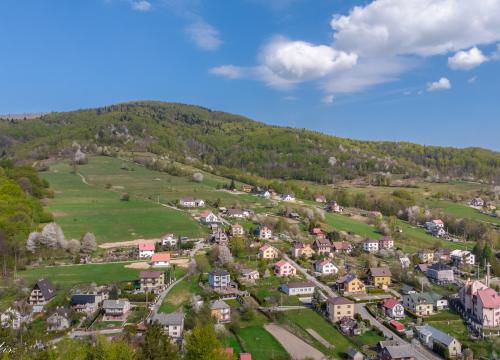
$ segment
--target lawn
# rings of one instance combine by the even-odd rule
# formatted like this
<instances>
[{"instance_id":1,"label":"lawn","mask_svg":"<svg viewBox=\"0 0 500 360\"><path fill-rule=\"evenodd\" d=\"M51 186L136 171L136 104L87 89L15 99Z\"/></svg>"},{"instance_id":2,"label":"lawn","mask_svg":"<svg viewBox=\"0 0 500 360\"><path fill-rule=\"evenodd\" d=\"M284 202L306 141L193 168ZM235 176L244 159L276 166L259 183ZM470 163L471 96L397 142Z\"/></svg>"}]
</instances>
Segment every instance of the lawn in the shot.
<instances>
[{"instance_id":1,"label":"lawn","mask_svg":"<svg viewBox=\"0 0 500 360\"><path fill-rule=\"evenodd\" d=\"M288 353L274 337L261 326L251 326L240 329L238 336L239 340L244 351L248 352L252 354L252 359L259 360L271 360L277 358L288 358Z\"/></svg>"},{"instance_id":2,"label":"lawn","mask_svg":"<svg viewBox=\"0 0 500 360\"><path fill-rule=\"evenodd\" d=\"M358 221L346 216L335 214L329 213L325 213L325 222L336 230L344 231L356 234L361 236L365 238L372 238L377 239L381 237L381 234L377 233L375 228L365 223Z\"/></svg>"},{"instance_id":3,"label":"lawn","mask_svg":"<svg viewBox=\"0 0 500 360\"><path fill-rule=\"evenodd\" d=\"M133 281L138 279L139 270L126 267L127 263L110 263L106 264L96 264L80 265L60 266L37 268L22 271L18 273L30 286L40 278L45 278L49 279L57 286L63 289L68 289L75 285L82 284L88 284L94 282L98 284L107 284L128 281Z\"/></svg>"},{"instance_id":4,"label":"lawn","mask_svg":"<svg viewBox=\"0 0 500 360\"><path fill-rule=\"evenodd\" d=\"M500 218L496 217L492 217L481 213L479 211L464 204L441 200L427 200L426 203L429 207L442 210L446 213L448 213L457 217L462 218L462 217L495 224L500 226Z\"/></svg>"},{"instance_id":5,"label":"lawn","mask_svg":"<svg viewBox=\"0 0 500 360\"><path fill-rule=\"evenodd\" d=\"M206 229L200 225L187 213L170 209L154 203L141 194L131 193L131 201L120 201L121 193L130 190L124 186L107 190L104 183L93 181L99 176L86 174L105 173L113 174L115 170L110 165L119 160L112 158L91 158L89 165L78 166L78 171L84 175L90 185L84 184L79 176L71 172L70 166L66 163L61 162L51 166L49 171L41 174L48 181L55 192L55 198L50 200L48 208L54 215L57 223L61 225L67 238L79 238L87 231L95 233L98 243L130 240L142 238L159 238L163 233L172 232L181 236L196 237L206 235ZM104 174L100 176L104 182L121 180L120 174L108 175ZM131 181L130 176L122 180L124 185ZM136 173L131 171L125 172L129 174Z\"/></svg>"},{"instance_id":6,"label":"lawn","mask_svg":"<svg viewBox=\"0 0 500 360\"><path fill-rule=\"evenodd\" d=\"M178 284L173 287L167 295L164 300L160 308L160 312L165 313L169 313L177 311L180 307L186 305L191 300L191 296L195 294L199 294L201 290L198 285L198 274L197 274L185 279Z\"/></svg>"}]
</instances>

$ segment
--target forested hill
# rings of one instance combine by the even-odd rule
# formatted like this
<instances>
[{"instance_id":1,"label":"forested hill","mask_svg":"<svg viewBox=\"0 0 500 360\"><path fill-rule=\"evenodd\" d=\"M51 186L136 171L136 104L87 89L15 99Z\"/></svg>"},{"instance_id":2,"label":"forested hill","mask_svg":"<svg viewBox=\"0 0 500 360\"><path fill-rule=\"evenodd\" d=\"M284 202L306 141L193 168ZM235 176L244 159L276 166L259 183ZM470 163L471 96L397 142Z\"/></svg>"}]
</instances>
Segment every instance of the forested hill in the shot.
<instances>
[{"instance_id":1,"label":"forested hill","mask_svg":"<svg viewBox=\"0 0 500 360\"><path fill-rule=\"evenodd\" d=\"M426 146L403 142L381 142L353 140L331 136L303 129L271 126L240 116L189 105L145 101L120 104L94 109L47 114L37 119L15 120L0 120L0 147L3 157L42 159L55 155L67 153L74 142L79 142L87 152L115 151L119 149L138 151L147 151L167 156L178 161L205 164L228 171L251 173L270 178L292 178L328 182L335 178L351 178L372 173L385 172L415 176L435 175L500 181L500 153L480 148L457 149L448 147Z\"/></svg>"}]
</instances>

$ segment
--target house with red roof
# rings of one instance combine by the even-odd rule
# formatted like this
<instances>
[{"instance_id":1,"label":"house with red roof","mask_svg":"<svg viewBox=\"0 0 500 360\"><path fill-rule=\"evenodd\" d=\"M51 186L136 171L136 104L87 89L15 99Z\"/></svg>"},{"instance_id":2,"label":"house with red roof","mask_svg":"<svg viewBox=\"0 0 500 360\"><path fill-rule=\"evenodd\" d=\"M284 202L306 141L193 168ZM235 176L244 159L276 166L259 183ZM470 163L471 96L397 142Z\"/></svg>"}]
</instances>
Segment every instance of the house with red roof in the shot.
<instances>
[{"instance_id":1,"label":"house with red roof","mask_svg":"<svg viewBox=\"0 0 500 360\"><path fill-rule=\"evenodd\" d=\"M151 258L155 252L155 244L150 242L142 242L138 244L139 256L139 258L143 259L144 258Z\"/></svg>"},{"instance_id":2,"label":"house with red roof","mask_svg":"<svg viewBox=\"0 0 500 360\"><path fill-rule=\"evenodd\" d=\"M231 231L230 229L231 236L243 236L245 233L243 226L242 226L239 224L233 224L235 225L231 225Z\"/></svg>"},{"instance_id":3,"label":"house with red roof","mask_svg":"<svg viewBox=\"0 0 500 360\"><path fill-rule=\"evenodd\" d=\"M333 242L332 245L332 252L339 253L350 253L352 250L352 246L349 242L345 241L342 241L338 242Z\"/></svg>"},{"instance_id":4,"label":"house with red roof","mask_svg":"<svg viewBox=\"0 0 500 360\"><path fill-rule=\"evenodd\" d=\"M286 261L285 260L281 260L274 264L274 271L276 275L281 277L286 276L295 276L297 271L296 268Z\"/></svg>"},{"instance_id":5,"label":"house with red roof","mask_svg":"<svg viewBox=\"0 0 500 360\"><path fill-rule=\"evenodd\" d=\"M402 304L401 304L399 300L393 298L384 299L382 303L382 307L387 316L388 316L394 319L399 319L404 318L404 308Z\"/></svg>"},{"instance_id":6,"label":"house with red roof","mask_svg":"<svg viewBox=\"0 0 500 360\"><path fill-rule=\"evenodd\" d=\"M170 265L170 253L168 252L165 252L161 253L154 253L151 259L152 266L157 267L169 267Z\"/></svg>"},{"instance_id":7,"label":"house with red roof","mask_svg":"<svg viewBox=\"0 0 500 360\"><path fill-rule=\"evenodd\" d=\"M395 320L392 320L389 322L391 326L392 327L397 331L400 332L402 332L406 329L405 328L404 324L401 323Z\"/></svg>"},{"instance_id":8,"label":"house with red roof","mask_svg":"<svg viewBox=\"0 0 500 360\"><path fill-rule=\"evenodd\" d=\"M268 244L264 244L259 250L259 256L260 258L265 260L274 259L278 257L279 255L279 251L274 247Z\"/></svg>"},{"instance_id":9,"label":"house with red roof","mask_svg":"<svg viewBox=\"0 0 500 360\"><path fill-rule=\"evenodd\" d=\"M324 275L329 275L336 274L338 273L338 269L330 260L326 259L325 259L315 263L315 268L316 272L318 272Z\"/></svg>"},{"instance_id":10,"label":"house with red roof","mask_svg":"<svg viewBox=\"0 0 500 360\"><path fill-rule=\"evenodd\" d=\"M252 360L252 355L249 353L240 353L239 358L239 360Z\"/></svg>"},{"instance_id":11,"label":"house with red roof","mask_svg":"<svg viewBox=\"0 0 500 360\"><path fill-rule=\"evenodd\" d=\"M200 222L203 224L207 224L220 223L220 221L218 217L210 211L205 211L200 214Z\"/></svg>"}]
</instances>

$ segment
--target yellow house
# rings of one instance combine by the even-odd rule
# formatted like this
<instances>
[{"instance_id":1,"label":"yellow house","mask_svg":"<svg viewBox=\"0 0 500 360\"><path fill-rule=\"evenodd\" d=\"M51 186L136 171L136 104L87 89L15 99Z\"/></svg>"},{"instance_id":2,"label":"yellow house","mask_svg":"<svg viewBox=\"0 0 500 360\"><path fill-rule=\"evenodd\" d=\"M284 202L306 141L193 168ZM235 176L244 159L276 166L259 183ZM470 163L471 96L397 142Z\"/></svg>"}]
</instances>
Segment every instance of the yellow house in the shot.
<instances>
[{"instance_id":1,"label":"yellow house","mask_svg":"<svg viewBox=\"0 0 500 360\"><path fill-rule=\"evenodd\" d=\"M328 298L327 306L328 314L329 318L332 323L336 323L344 318L354 318L355 311L354 308L354 302L353 302L341 296L333 298Z\"/></svg>"},{"instance_id":2,"label":"yellow house","mask_svg":"<svg viewBox=\"0 0 500 360\"><path fill-rule=\"evenodd\" d=\"M389 286L391 283L391 279L392 275L390 269L387 267L380 267L376 268L370 268L369 270L368 277L369 283L377 287L382 287Z\"/></svg>"},{"instance_id":3,"label":"yellow house","mask_svg":"<svg viewBox=\"0 0 500 360\"><path fill-rule=\"evenodd\" d=\"M275 259L279 257L279 252L277 249L270 245L266 244L259 249L259 257L262 259L266 260L270 260Z\"/></svg>"},{"instance_id":4,"label":"yellow house","mask_svg":"<svg viewBox=\"0 0 500 360\"><path fill-rule=\"evenodd\" d=\"M359 293L365 293L366 289L364 283L356 277L357 276L353 274L349 274L342 277L337 280L337 285L339 290L343 291L344 294Z\"/></svg>"},{"instance_id":5,"label":"yellow house","mask_svg":"<svg viewBox=\"0 0 500 360\"><path fill-rule=\"evenodd\" d=\"M419 257L422 262L425 263L430 263L434 261L434 251L428 250L421 250L419 253Z\"/></svg>"}]
</instances>

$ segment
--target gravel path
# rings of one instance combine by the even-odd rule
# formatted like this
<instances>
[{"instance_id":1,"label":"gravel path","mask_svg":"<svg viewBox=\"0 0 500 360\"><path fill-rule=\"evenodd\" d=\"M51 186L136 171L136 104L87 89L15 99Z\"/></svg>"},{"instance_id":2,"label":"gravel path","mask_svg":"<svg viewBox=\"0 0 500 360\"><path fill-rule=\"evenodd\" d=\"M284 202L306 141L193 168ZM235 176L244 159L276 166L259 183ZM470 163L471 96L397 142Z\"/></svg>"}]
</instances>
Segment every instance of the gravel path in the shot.
<instances>
[{"instance_id":1,"label":"gravel path","mask_svg":"<svg viewBox=\"0 0 500 360\"><path fill-rule=\"evenodd\" d=\"M290 355L292 359L297 360L301 360L307 358L318 360L322 360L326 358L322 353L280 326L275 324L265 324L265 329L270 333L277 339Z\"/></svg>"}]
</instances>

